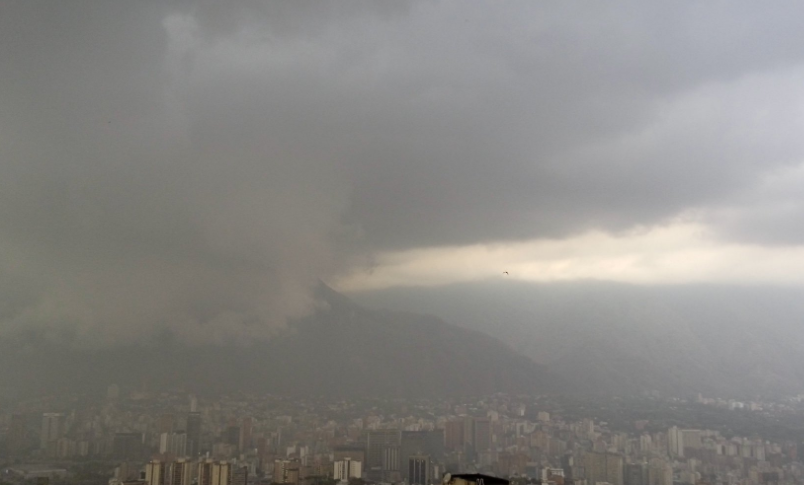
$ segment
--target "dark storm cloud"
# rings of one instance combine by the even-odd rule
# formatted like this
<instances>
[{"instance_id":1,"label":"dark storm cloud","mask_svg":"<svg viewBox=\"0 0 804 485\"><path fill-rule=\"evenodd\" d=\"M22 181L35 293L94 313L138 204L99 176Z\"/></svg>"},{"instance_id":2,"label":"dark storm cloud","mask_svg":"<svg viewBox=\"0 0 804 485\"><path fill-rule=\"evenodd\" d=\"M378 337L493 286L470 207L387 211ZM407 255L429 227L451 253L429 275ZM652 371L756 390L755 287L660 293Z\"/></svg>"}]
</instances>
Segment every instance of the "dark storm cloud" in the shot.
<instances>
[{"instance_id":1,"label":"dark storm cloud","mask_svg":"<svg viewBox=\"0 0 804 485\"><path fill-rule=\"evenodd\" d=\"M60 339L90 344L138 340L166 331L188 341L242 341L269 336L287 318L310 310L309 290L339 266L338 243L349 238L350 229L338 221L346 203L345 187L323 161L324 153L281 138L283 134L254 126L264 121L264 113L235 90L258 81L247 71L231 80L228 72L209 70L205 79L194 73L197 46L192 19L171 9L100 3L83 12L56 5L22 3L10 6L3 18L4 75L0 183L2 187L2 278L20 283L25 290L7 297L2 328L13 331L45 331Z\"/></svg>"},{"instance_id":2,"label":"dark storm cloud","mask_svg":"<svg viewBox=\"0 0 804 485\"><path fill-rule=\"evenodd\" d=\"M7 2L0 9L0 288L15 287L4 295L1 329L41 329L78 341L105 342L144 338L165 329L190 341L244 340L267 336L288 317L310 310L309 288L371 250L568 235L593 228L613 230L660 222L687 209L731 206L727 227L753 225L748 207L761 176L797 165L801 157L801 102L788 102L803 76L799 69L804 53L797 4L755 8L749 4L675 3L665 5L417 2L407 4L367 2L243 2L224 9L219 3L97 2L68 7L61 3Z\"/></svg>"},{"instance_id":3,"label":"dark storm cloud","mask_svg":"<svg viewBox=\"0 0 804 485\"><path fill-rule=\"evenodd\" d=\"M455 9L469 17L468 28L459 24L439 35L437 28L449 15L421 20L430 36L414 42L392 64L379 102L396 100L371 113L384 120L369 127L362 150L375 162L357 176L354 211L369 236L385 244L403 246L562 235L591 228L616 229L654 222L720 198L753 183L758 173L799 159L802 147L797 135L785 127L800 114L800 105L784 105L795 83L742 80L763 72L782 70L801 61L801 35L786 17L790 10L755 14L735 6L676 4L670 9L648 5L617 9L571 6L549 12L534 6L483 12Z\"/></svg>"},{"instance_id":4,"label":"dark storm cloud","mask_svg":"<svg viewBox=\"0 0 804 485\"><path fill-rule=\"evenodd\" d=\"M197 22L202 35L209 38L217 38L239 34L243 30L256 31L271 37L284 39L302 36L314 36L341 22L391 20L399 15L408 13L414 5L430 0L416 0L409 2L378 2L370 0L349 0L341 2L322 2L314 0L302 0L271 2L265 2L258 0L240 0L236 2L224 3L213 0L188 1L173 4L176 11L190 14Z\"/></svg>"}]
</instances>

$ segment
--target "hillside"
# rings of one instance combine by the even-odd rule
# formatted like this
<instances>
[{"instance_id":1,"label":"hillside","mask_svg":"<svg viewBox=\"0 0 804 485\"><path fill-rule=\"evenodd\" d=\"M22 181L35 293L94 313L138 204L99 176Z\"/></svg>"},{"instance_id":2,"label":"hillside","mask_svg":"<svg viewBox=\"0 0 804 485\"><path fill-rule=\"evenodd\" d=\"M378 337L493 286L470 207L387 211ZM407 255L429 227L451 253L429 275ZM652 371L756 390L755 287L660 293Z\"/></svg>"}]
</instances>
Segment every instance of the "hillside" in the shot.
<instances>
[{"instance_id":1,"label":"hillside","mask_svg":"<svg viewBox=\"0 0 804 485\"><path fill-rule=\"evenodd\" d=\"M353 295L360 303L387 308L413 308L440 316L449 322L496 336L524 354L545 365L576 388L591 392L631 393L658 391L672 395L700 393L730 397L748 397L760 394L796 394L804 388L804 292L794 289L711 286L662 286L646 287L600 282L541 284L508 282L455 285L424 289L396 289Z\"/></svg>"},{"instance_id":2,"label":"hillside","mask_svg":"<svg viewBox=\"0 0 804 485\"><path fill-rule=\"evenodd\" d=\"M481 333L450 325L437 318L413 313L368 310L323 286L318 297L326 304L317 313L292 324L274 340L245 347L189 347L168 338L156 345L109 348L90 352L70 350L59 345L29 338L26 342L6 340L0 356L0 387L18 389L24 393L71 390L102 390L110 383L117 383L126 388L145 386L152 390L182 388L201 393L248 391L271 392L281 394L342 396L365 395L407 398L486 394L499 391L516 392L543 392L557 389L557 381L543 368L499 341Z\"/></svg>"}]
</instances>

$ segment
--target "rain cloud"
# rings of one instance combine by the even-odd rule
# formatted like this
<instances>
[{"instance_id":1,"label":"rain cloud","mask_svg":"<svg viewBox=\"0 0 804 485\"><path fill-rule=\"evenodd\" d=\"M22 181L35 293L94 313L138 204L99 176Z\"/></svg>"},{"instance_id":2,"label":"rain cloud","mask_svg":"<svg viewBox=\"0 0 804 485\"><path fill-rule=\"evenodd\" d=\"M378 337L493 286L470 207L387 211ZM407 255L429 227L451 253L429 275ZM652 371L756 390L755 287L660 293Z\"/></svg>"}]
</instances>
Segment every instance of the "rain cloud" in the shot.
<instances>
[{"instance_id":1,"label":"rain cloud","mask_svg":"<svg viewBox=\"0 0 804 485\"><path fill-rule=\"evenodd\" d=\"M0 10L0 333L38 332L79 346L150 340L168 334L196 344L268 338L290 318L306 314L315 306L311 291L319 282L371 264L374 253L425 248L568 238L593 231L618 234L640 227L659 227L685 214L725 241L764 245L801 245L802 202L804 35L796 23L802 7L794 2L773 4L672 2L667 4L414 2L394 6L372 2L240 2L225 10L213 2L89 2L78 7L49 2L11 1Z\"/></svg>"}]
</instances>

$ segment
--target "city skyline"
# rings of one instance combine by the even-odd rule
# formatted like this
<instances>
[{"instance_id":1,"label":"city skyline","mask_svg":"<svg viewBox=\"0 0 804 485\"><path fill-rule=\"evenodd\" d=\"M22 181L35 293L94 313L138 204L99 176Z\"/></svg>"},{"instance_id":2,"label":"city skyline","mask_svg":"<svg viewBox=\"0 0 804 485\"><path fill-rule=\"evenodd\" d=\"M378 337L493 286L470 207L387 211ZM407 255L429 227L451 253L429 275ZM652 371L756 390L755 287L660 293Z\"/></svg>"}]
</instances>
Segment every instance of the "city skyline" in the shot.
<instances>
[{"instance_id":1,"label":"city skyline","mask_svg":"<svg viewBox=\"0 0 804 485\"><path fill-rule=\"evenodd\" d=\"M27 476L69 481L87 461L102 465L94 472L99 479L109 469L111 485L244 485L251 484L332 485L336 483L379 483L438 484L446 473L469 479L472 473L542 484L662 485L708 483L759 485L768 483L797 484L804 478L804 469L797 451L804 442L802 427L780 430L776 422L793 423L804 414L802 395L779 400L741 402L699 396L693 399L647 397L643 398L571 399L557 397L496 394L472 399L422 400L380 399L304 400L259 394L200 398L180 392L145 393L124 390L119 397L87 396L51 396L17 402L0 408L0 422L23 423L22 439L18 425L0 427L0 460L16 460L3 478L17 484ZM194 415L201 419L198 452L163 450L165 415L177 416L176 434L189 433ZM59 436L52 445L39 446L37 435L50 436L53 420L59 421ZM232 428L250 439L233 443ZM652 417L638 420L647 409Z\"/></svg>"}]
</instances>

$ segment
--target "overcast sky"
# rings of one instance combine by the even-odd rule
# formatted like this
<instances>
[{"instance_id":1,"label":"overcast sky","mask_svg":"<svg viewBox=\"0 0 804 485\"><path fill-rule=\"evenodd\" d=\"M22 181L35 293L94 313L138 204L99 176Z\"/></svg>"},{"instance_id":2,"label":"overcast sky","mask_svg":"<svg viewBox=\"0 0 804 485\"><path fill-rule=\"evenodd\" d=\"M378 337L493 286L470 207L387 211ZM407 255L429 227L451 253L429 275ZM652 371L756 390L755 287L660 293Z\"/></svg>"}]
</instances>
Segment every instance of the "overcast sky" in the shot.
<instances>
[{"instance_id":1,"label":"overcast sky","mask_svg":"<svg viewBox=\"0 0 804 485\"><path fill-rule=\"evenodd\" d=\"M315 304L309 293L320 279L346 291L503 277L540 280L604 279L642 283L729 282L798 285L804 283L804 39L800 2L466 2L284 1L219 2L103 1L78 3L11 0L0 4L0 332L42 332L61 340L92 345L148 339L166 330L191 342L239 341L267 337L289 317L306 314Z\"/></svg>"}]
</instances>

